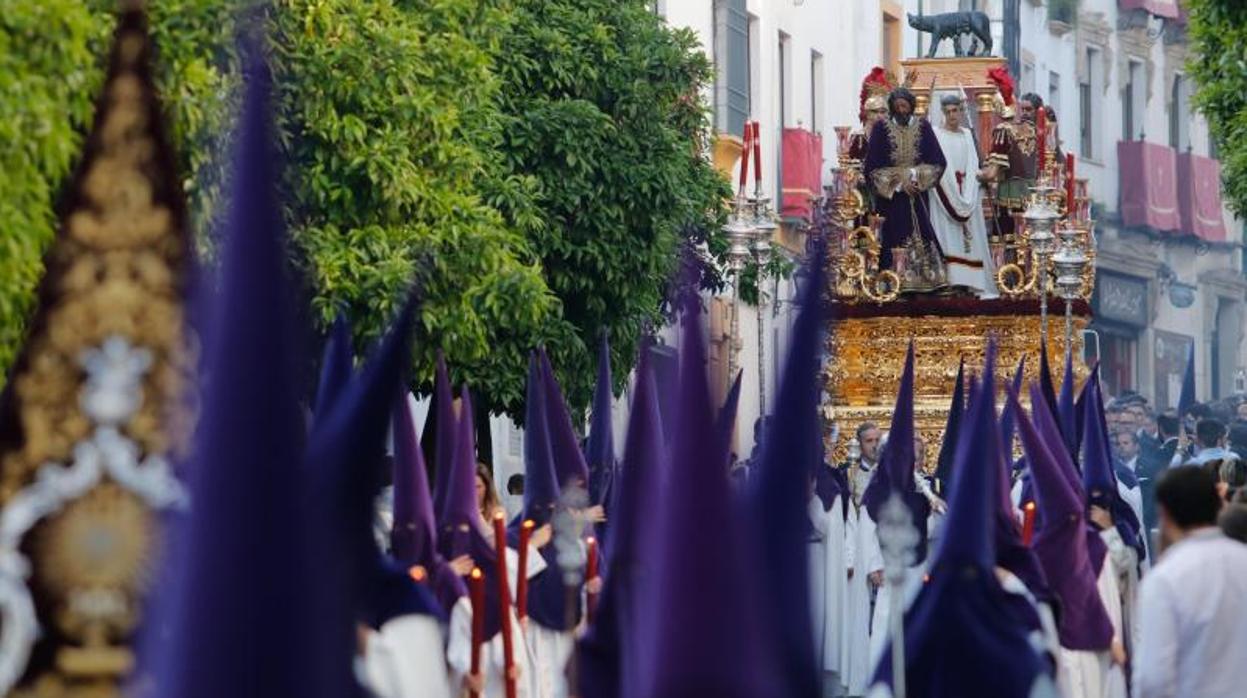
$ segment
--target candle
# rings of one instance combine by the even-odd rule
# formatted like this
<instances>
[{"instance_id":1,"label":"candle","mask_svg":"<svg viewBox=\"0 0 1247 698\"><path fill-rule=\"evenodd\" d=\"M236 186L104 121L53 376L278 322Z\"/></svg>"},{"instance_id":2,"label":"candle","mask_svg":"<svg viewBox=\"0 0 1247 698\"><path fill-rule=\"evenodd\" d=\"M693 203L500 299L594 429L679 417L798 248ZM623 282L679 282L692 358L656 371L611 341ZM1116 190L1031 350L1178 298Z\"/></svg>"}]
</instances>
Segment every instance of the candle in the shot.
<instances>
[{"instance_id":1,"label":"candle","mask_svg":"<svg viewBox=\"0 0 1247 698\"><path fill-rule=\"evenodd\" d=\"M409 568L408 573L412 580L418 583L423 583L427 581L427 573L424 567L420 565L414 565Z\"/></svg>"},{"instance_id":2,"label":"candle","mask_svg":"<svg viewBox=\"0 0 1247 698\"><path fill-rule=\"evenodd\" d=\"M1041 107L1036 109L1036 126L1038 151L1038 165L1039 177L1042 178L1042 174L1045 167L1046 153L1047 120L1046 115L1046 111Z\"/></svg>"},{"instance_id":3,"label":"candle","mask_svg":"<svg viewBox=\"0 0 1247 698\"><path fill-rule=\"evenodd\" d=\"M1073 153L1067 153L1065 162L1066 176L1065 182L1066 186L1066 202L1068 215L1071 219L1075 217L1075 157Z\"/></svg>"},{"instance_id":4,"label":"candle","mask_svg":"<svg viewBox=\"0 0 1247 698\"><path fill-rule=\"evenodd\" d=\"M473 567L469 578L470 600L472 611L471 642L471 660L470 671L472 675L480 676L481 647L484 641L484 578L480 568ZM469 694L474 698L479 696L478 692L473 691Z\"/></svg>"},{"instance_id":5,"label":"candle","mask_svg":"<svg viewBox=\"0 0 1247 698\"><path fill-rule=\"evenodd\" d=\"M528 550L530 537L536 523L529 518L522 523L519 536L517 585L516 602L516 613L518 618L522 620L526 617L526 609L528 588L527 575L527 568Z\"/></svg>"},{"instance_id":6,"label":"candle","mask_svg":"<svg viewBox=\"0 0 1247 698\"><path fill-rule=\"evenodd\" d=\"M598 558L597 541L593 536L586 539L587 547L587 557L586 580L592 580L598 578ZM593 593L588 593L586 599L588 621L592 621L596 605L598 595Z\"/></svg>"},{"instance_id":7,"label":"candle","mask_svg":"<svg viewBox=\"0 0 1247 698\"><path fill-rule=\"evenodd\" d=\"M510 595L506 559L506 544L504 515L499 511L493 518L494 536L499 594L501 628L504 650L504 671L507 698L517 698L514 666L514 652L510 618Z\"/></svg>"},{"instance_id":8,"label":"candle","mask_svg":"<svg viewBox=\"0 0 1247 698\"><path fill-rule=\"evenodd\" d=\"M1036 506L1034 501L1025 503L1024 512L1024 520L1022 536L1024 545L1030 546L1034 531Z\"/></svg>"},{"instance_id":9,"label":"candle","mask_svg":"<svg viewBox=\"0 0 1247 698\"><path fill-rule=\"evenodd\" d=\"M739 181L739 188L742 193L746 185L747 175L749 168L749 159L752 141L752 128L750 122L744 123L743 144Z\"/></svg>"},{"instance_id":10,"label":"candle","mask_svg":"<svg viewBox=\"0 0 1247 698\"><path fill-rule=\"evenodd\" d=\"M758 121L754 121L752 125L754 160L755 184L760 187L762 176L760 145L760 125Z\"/></svg>"}]
</instances>

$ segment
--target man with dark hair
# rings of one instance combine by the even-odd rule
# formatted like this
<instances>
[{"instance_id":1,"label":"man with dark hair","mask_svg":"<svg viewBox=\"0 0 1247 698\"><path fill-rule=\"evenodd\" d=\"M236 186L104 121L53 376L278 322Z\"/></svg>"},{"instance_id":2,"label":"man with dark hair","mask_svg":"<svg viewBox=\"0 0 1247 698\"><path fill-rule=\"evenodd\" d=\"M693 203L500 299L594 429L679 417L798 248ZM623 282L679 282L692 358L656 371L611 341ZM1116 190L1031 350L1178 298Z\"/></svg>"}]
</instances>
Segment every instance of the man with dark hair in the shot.
<instances>
[{"instance_id":1,"label":"man with dark hair","mask_svg":"<svg viewBox=\"0 0 1247 698\"><path fill-rule=\"evenodd\" d=\"M930 220L931 204L928 193L942 175L946 161L930 123L913 115L916 99L907 88L896 88L888 96L889 119L875 123L870 134L863 172L875 194L875 212L884 216L881 238L881 265L894 268L893 252L904 248L906 256L906 269L915 274L907 274L909 287L934 287L943 276L943 255Z\"/></svg>"},{"instance_id":2,"label":"man with dark hair","mask_svg":"<svg viewBox=\"0 0 1247 698\"><path fill-rule=\"evenodd\" d=\"M1154 442L1141 441L1136 472L1138 479L1142 501L1143 523L1150 543L1158 525L1155 496L1156 480L1171 466L1181 462L1177 455L1179 423L1176 415L1170 411L1156 416L1157 434Z\"/></svg>"},{"instance_id":3,"label":"man with dark hair","mask_svg":"<svg viewBox=\"0 0 1247 698\"><path fill-rule=\"evenodd\" d=\"M994 206L994 219L987 222L989 238L1005 238L1005 242L1013 242L1016 224L1014 218L1025 210L1030 189L1035 184L1041 164L1038 160L1038 133L1036 127L1036 110L1042 106L1042 100L1035 94L1029 93L1018 99L1016 114L1004 114L1005 119L993 129L991 149L986 161L985 176L997 183Z\"/></svg>"},{"instance_id":4,"label":"man with dark hair","mask_svg":"<svg viewBox=\"0 0 1247 698\"><path fill-rule=\"evenodd\" d=\"M1195 438L1198 450L1195 456L1187 461L1186 465L1201 466L1214 460L1238 459L1238 455L1225 448L1226 427L1223 422L1214 418L1205 418L1196 423Z\"/></svg>"},{"instance_id":5,"label":"man with dark hair","mask_svg":"<svg viewBox=\"0 0 1247 698\"><path fill-rule=\"evenodd\" d=\"M1216 525L1220 504L1213 478L1200 468L1176 468L1166 473L1156 487L1163 542L1166 547L1157 565L1143 580L1140 595L1140 641L1133 660L1135 698L1166 698L1182 696L1205 698L1226 698L1242 695L1241 656L1247 644L1247 546L1226 537Z\"/></svg>"}]
</instances>

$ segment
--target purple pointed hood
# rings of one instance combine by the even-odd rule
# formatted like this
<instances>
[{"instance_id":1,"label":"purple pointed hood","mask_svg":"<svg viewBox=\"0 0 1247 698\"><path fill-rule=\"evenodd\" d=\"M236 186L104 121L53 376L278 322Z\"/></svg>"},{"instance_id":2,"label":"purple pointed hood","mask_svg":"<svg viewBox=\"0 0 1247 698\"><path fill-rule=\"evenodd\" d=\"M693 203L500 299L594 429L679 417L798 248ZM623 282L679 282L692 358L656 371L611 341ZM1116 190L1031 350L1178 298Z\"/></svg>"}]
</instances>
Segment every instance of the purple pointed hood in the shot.
<instances>
[{"instance_id":1,"label":"purple pointed hood","mask_svg":"<svg viewBox=\"0 0 1247 698\"><path fill-rule=\"evenodd\" d=\"M566 402L545 350L538 350L541 371L545 387L545 399L552 449L558 481L561 488L566 488L570 481L583 488L588 488L590 474L573 425Z\"/></svg>"},{"instance_id":2,"label":"purple pointed hood","mask_svg":"<svg viewBox=\"0 0 1247 698\"><path fill-rule=\"evenodd\" d=\"M1059 425L1068 451L1073 455L1078 453L1078 431L1079 411L1075 409L1074 371L1071 351L1067 348L1065 356L1061 386L1057 401L1057 414L1059 418Z\"/></svg>"},{"instance_id":3,"label":"purple pointed hood","mask_svg":"<svg viewBox=\"0 0 1247 698\"><path fill-rule=\"evenodd\" d=\"M654 629L642 627L647 617L643 610L655 593L647 570L652 569L655 529L650 513L663 500L658 475L664 464L663 437L656 390L649 362L649 351L642 349L636 372L636 384L625 445L624 458L615 489L615 509L616 534L608 542L607 557L609 561L597 613L578 647L580 694L597 698L617 698L641 695L644 652L639 640L653 635Z\"/></svg>"},{"instance_id":4,"label":"purple pointed hood","mask_svg":"<svg viewBox=\"0 0 1247 698\"><path fill-rule=\"evenodd\" d=\"M919 533L919 541L915 553L914 564L919 564L925 559L927 551L927 523L930 512L930 505L925 496L918 492L914 477L915 469L913 390L914 382L914 347L911 340L886 443L880 457L880 462L863 496L863 501L871 518L877 521L883 506L893 492L897 492L911 512L912 522Z\"/></svg>"},{"instance_id":5,"label":"purple pointed hood","mask_svg":"<svg viewBox=\"0 0 1247 698\"><path fill-rule=\"evenodd\" d=\"M326 627L318 618L321 595L345 590L319 588L332 581L318 575L312 551L290 532L301 530L313 520L297 487L303 481L301 464L305 427L299 403L302 392L297 370L305 360L286 260L286 235L277 195L278 161L271 140L270 78L257 46L246 46L250 66L236 148L232 194L221 253L222 281L210 337L205 337L207 370L202 410L188 471L193 505L184 526L174 532L179 565L157 604L165 632L152 647L154 694L190 698L292 696L335 698L346 694L341 675L351 656L323 656Z\"/></svg>"},{"instance_id":6,"label":"purple pointed hood","mask_svg":"<svg viewBox=\"0 0 1247 698\"><path fill-rule=\"evenodd\" d=\"M951 484L952 468L961 420L965 409L964 380L964 356L959 361L953 392L937 462L935 474L936 486L939 493L945 496Z\"/></svg>"},{"instance_id":7,"label":"purple pointed hood","mask_svg":"<svg viewBox=\"0 0 1247 698\"><path fill-rule=\"evenodd\" d=\"M1179 420L1184 422L1187 413L1197 403L1195 377L1195 348L1192 344L1184 371L1182 384L1177 403L1177 411Z\"/></svg>"},{"instance_id":8,"label":"purple pointed hood","mask_svg":"<svg viewBox=\"0 0 1247 698\"><path fill-rule=\"evenodd\" d=\"M729 449L735 430L743 371L738 371L726 397L724 403L717 416L716 423L716 433L723 442L729 444Z\"/></svg>"},{"instance_id":9,"label":"purple pointed hood","mask_svg":"<svg viewBox=\"0 0 1247 698\"><path fill-rule=\"evenodd\" d=\"M338 315L332 327L324 349L313 412L314 417L319 420L327 408L344 388L350 378L352 370L351 328L344 315Z\"/></svg>"},{"instance_id":10,"label":"purple pointed hood","mask_svg":"<svg viewBox=\"0 0 1247 698\"><path fill-rule=\"evenodd\" d=\"M456 451L455 442L458 421L454 411L454 401L447 367L442 353L439 349L437 356L435 381L429 418L432 422L435 435L434 442L433 500L435 517L440 523L445 511L448 487L451 480L450 475ZM430 425L426 423L426 436Z\"/></svg>"},{"instance_id":11,"label":"purple pointed hood","mask_svg":"<svg viewBox=\"0 0 1247 698\"><path fill-rule=\"evenodd\" d=\"M492 637L501 629L501 615L497 576L497 557L488 526L493 524L482 520L475 493L476 473L476 454L471 396L466 386L462 389L460 413L455 421L457 432L454 437L455 451L449 470L446 497L446 509L439 523L438 552L449 561L462 555L468 555L481 570L485 580L485 599L484 630L486 639Z\"/></svg>"},{"instance_id":12,"label":"purple pointed hood","mask_svg":"<svg viewBox=\"0 0 1247 698\"><path fill-rule=\"evenodd\" d=\"M809 523L806 507L810 482L821 467L821 420L819 412L820 371L825 317L822 301L825 254L821 245L807 262L807 278L797 303L800 310L792 329L790 348L776 398L777 407L766 436L753 487L750 491L754 525L748 528L757 536L759 569L767 603L764 619L773 625L786 686L781 695L818 697L822 662L816 660L811 623L808 558L808 537Z\"/></svg>"},{"instance_id":13,"label":"purple pointed hood","mask_svg":"<svg viewBox=\"0 0 1247 698\"><path fill-rule=\"evenodd\" d=\"M996 520L997 484L1001 471L995 459L982 459L982 453L999 453L1001 449L994 404L993 347L989 346L982 384L975 387L956 449L955 471L944 534L933 559L929 581L924 585L905 618L906 682L917 695L945 698L961 698L1030 695L1037 681L1051 681L1050 670L1028 638L1035 618L1024 618L1017 604L1001 588L994 573L996 555L992 523ZM892 684L891 648L887 649L878 666L875 681ZM950 671L949 667L962 665L969 656L992 667L990 672Z\"/></svg>"},{"instance_id":14,"label":"purple pointed hood","mask_svg":"<svg viewBox=\"0 0 1247 698\"><path fill-rule=\"evenodd\" d=\"M1041 341L1040 348L1039 385L1044 398L1043 402L1047 407L1055 420L1058 413L1058 405L1057 396L1054 385L1046 343Z\"/></svg>"},{"instance_id":15,"label":"purple pointed hood","mask_svg":"<svg viewBox=\"0 0 1247 698\"><path fill-rule=\"evenodd\" d=\"M1013 410L1012 402L1006 400L1000 419L1001 425L1002 450L1004 458L1011 471L1013 463L1013 450L1016 433L1016 415ZM1025 363L1025 354L1019 360L1011 381L1010 390L1015 394L1020 394L1024 375Z\"/></svg>"},{"instance_id":16,"label":"purple pointed hood","mask_svg":"<svg viewBox=\"0 0 1247 698\"><path fill-rule=\"evenodd\" d=\"M1140 535L1140 523L1133 509L1121 497L1113 467L1103 407L1103 398L1098 379L1099 365L1097 364L1090 377L1082 417L1084 437L1082 447L1082 476L1088 504L1106 509L1111 513L1116 527L1125 544L1136 549L1142 559L1145 554Z\"/></svg>"},{"instance_id":17,"label":"purple pointed hood","mask_svg":"<svg viewBox=\"0 0 1247 698\"><path fill-rule=\"evenodd\" d=\"M524 459L525 470L523 508L522 518L531 519L539 526L550 522L559 499L560 493L552 455L544 388L537 358L535 353L530 355L525 412Z\"/></svg>"},{"instance_id":18,"label":"purple pointed hood","mask_svg":"<svg viewBox=\"0 0 1247 698\"><path fill-rule=\"evenodd\" d=\"M616 461L612 422L613 387L610 360L610 349L607 332L602 331L599 351L597 381L594 394L590 426L584 455L589 466L590 477L589 481L590 499L592 503L606 505L610 500L609 492L616 470Z\"/></svg>"},{"instance_id":19,"label":"purple pointed hood","mask_svg":"<svg viewBox=\"0 0 1247 698\"><path fill-rule=\"evenodd\" d=\"M424 460L417 434L414 410L414 398L401 389L394 402L392 425L394 445L394 522L391 537L392 554L405 567L421 564L428 574L429 586L444 610L448 613L456 600L467 592L463 581L449 566L446 560L436 549L437 530Z\"/></svg>"},{"instance_id":20,"label":"purple pointed hood","mask_svg":"<svg viewBox=\"0 0 1247 698\"><path fill-rule=\"evenodd\" d=\"M642 689L632 695L665 698L701 695L731 698L782 694L782 683L774 658L774 643L761 636L760 614L764 612L756 591L758 567L736 537L745 533L732 497L725 471L726 447L716 436L706 371L706 356L696 299L684 301L682 340L680 344L679 399L670 457L671 467L656 516L661 539L655 543L652 603L645 610L644 635L637 640L647 653L638 671Z\"/></svg>"},{"instance_id":21,"label":"purple pointed hood","mask_svg":"<svg viewBox=\"0 0 1247 698\"><path fill-rule=\"evenodd\" d=\"M1100 651L1108 648L1113 634L1110 620L1100 600L1096 584L1096 577L1087 548L1086 524L1081 496L1074 490L1060 460L1069 460L1061 437L1044 405L1041 389L1031 385L1032 416L1029 420L1022 411L1015 394L1008 396L1015 409L1037 496L1037 503L1043 512L1044 525L1036 532L1032 545L1052 590L1060 602L1061 610L1058 631L1062 647L1069 649Z\"/></svg>"}]
</instances>

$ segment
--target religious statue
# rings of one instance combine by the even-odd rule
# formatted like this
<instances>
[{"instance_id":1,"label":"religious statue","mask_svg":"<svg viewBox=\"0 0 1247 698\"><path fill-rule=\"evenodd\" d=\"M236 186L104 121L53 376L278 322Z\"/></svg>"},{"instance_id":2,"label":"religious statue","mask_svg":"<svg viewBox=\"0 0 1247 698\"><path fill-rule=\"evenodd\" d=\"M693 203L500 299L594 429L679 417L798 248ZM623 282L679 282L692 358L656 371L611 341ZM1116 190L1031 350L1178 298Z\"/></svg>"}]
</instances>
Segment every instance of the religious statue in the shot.
<instances>
[{"instance_id":1,"label":"religious statue","mask_svg":"<svg viewBox=\"0 0 1247 698\"><path fill-rule=\"evenodd\" d=\"M992 130L991 151L987 159L987 178L997 183L994 199L994 219L990 235L1002 239L1007 247L1015 241L1015 217L1020 216L1026 207L1028 195L1037 178L1040 165L1035 113L1043 105L1037 96L1027 94L1019 104L1015 104L1013 80L1003 67L988 72L988 77L997 87L999 94L995 107L1003 120Z\"/></svg>"},{"instance_id":2,"label":"religious statue","mask_svg":"<svg viewBox=\"0 0 1247 698\"><path fill-rule=\"evenodd\" d=\"M935 196L931 221L944 256L948 284L954 288L989 297L996 296L995 284L982 208L980 180L989 174L981 169L977 140L967 124L964 97L954 93L944 94L940 101L942 120L935 125L934 131L947 164L940 179L934 186Z\"/></svg>"},{"instance_id":3,"label":"religious statue","mask_svg":"<svg viewBox=\"0 0 1247 698\"><path fill-rule=\"evenodd\" d=\"M931 34L933 38L926 58L934 58L939 44L945 39L952 39L956 56L972 56L989 55L993 47L989 17L982 11L964 11L927 15L907 14L909 25L917 31ZM962 48L961 39L965 35L972 36L969 52ZM980 54L980 43L982 50Z\"/></svg>"},{"instance_id":4,"label":"religious statue","mask_svg":"<svg viewBox=\"0 0 1247 698\"><path fill-rule=\"evenodd\" d=\"M872 125L863 171L875 195L875 211L884 217L881 244L881 265L898 271L909 288L917 290L932 290L939 285L942 274L942 252L931 223L931 203L927 194L942 175L946 162L938 141L929 122L914 116L915 96L909 89L902 87L892 91L887 99L890 117ZM901 268L897 270L894 252L899 248L905 250Z\"/></svg>"},{"instance_id":5,"label":"religious statue","mask_svg":"<svg viewBox=\"0 0 1247 698\"><path fill-rule=\"evenodd\" d=\"M856 189L860 195L863 211L874 211L872 192L861 175L867 152L868 135L876 123L886 120L888 114L887 95L893 89L894 79L881 67L875 66L863 80L859 97L859 120L863 127L853 130L848 139L847 160L841 164L853 173L857 184ZM855 226L868 225L864 214L860 220L855 221Z\"/></svg>"}]
</instances>

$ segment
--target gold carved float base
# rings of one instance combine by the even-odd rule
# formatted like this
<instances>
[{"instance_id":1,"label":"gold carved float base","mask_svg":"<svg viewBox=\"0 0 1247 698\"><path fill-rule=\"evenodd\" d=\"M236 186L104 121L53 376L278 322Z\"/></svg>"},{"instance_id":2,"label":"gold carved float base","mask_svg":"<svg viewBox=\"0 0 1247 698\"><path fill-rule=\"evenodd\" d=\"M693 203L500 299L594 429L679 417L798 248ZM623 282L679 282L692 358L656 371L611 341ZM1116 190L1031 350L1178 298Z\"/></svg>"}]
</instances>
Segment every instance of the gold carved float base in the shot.
<instances>
[{"instance_id":1,"label":"gold carved float base","mask_svg":"<svg viewBox=\"0 0 1247 698\"><path fill-rule=\"evenodd\" d=\"M965 360L967 375L981 371L988 336L995 336L998 347L996 373L1000 400L1020 358L1026 356L1025 381L1038 380L1041 323L1038 301L924 298L878 305L834 305L828 340L828 357L823 376L826 393L823 415L829 436L838 427L838 440L827 443L834 462L842 462L847 456L848 443L860 422L871 421L887 431L910 339L915 345L915 426L926 447L924 467L933 470L938 455L960 358ZM1053 300L1049 302L1048 347L1054 381L1058 389L1063 373L1065 322L1063 301ZM1076 379L1085 378L1086 367L1078 358L1082 349L1082 332L1091 318L1085 302L1074 306L1073 333Z\"/></svg>"}]
</instances>

